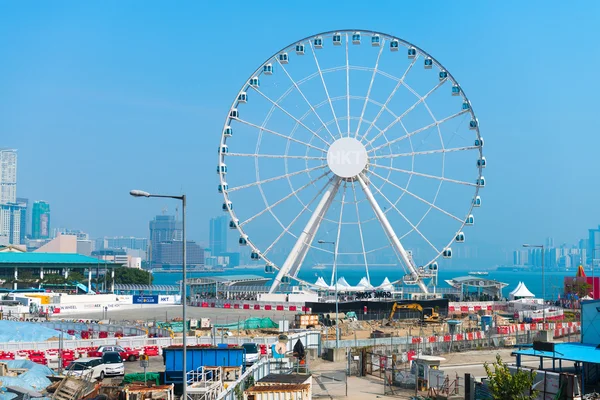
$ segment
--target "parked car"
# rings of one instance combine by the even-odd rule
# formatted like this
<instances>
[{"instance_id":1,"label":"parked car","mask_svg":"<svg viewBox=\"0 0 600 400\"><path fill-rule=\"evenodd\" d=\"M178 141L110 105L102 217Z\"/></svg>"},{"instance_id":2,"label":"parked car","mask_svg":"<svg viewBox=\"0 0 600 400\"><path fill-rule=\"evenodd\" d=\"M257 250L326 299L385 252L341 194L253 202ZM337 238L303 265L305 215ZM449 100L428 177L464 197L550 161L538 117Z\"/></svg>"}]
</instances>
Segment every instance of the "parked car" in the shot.
<instances>
[{"instance_id":1,"label":"parked car","mask_svg":"<svg viewBox=\"0 0 600 400\"><path fill-rule=\"evenodd\" d=\"M105 351L102 356L102 363L104 366L100 378L102 379L106 376L124 376L124 364L119 352L113 351Z\"/></svg>"},{"instance_id":2,"label":"parked car","mask_svg":"<svg viewBox=\"0 0 600 400\"><path fill-rule=\"evenodd\" d=\"M242 346L245 350L245 364L247 365L251 365L258 361L260 356L260 352L257 344L255 343L246 343L242 344Z\"/></svg>"},{"instance_id":3,"label":"parked car","mask_svg":"<svg viewBox=\"0 0 600 400\"><path fill-rule=\"evenodd\" d=\"M131 349L127 349L127 350L122 347L118 346L101 346L94 351L88 353L88 357L102 357L103 353L108 352L118 352L123 360L131 361L135 361L139 359L140 355L139 351Z\"/></svg>"},{"instance_id":4,"label":"parked car","mask_svg":"<svg viewBox=\"0 0 600 400\"><path fill-rule=\"evenodd\" d=\"M113 376L124 375L124 365L118 352L105 352L102 357L94 357L82 358L71 362L67 367L67 373L73 375L94 379L103 379L107 376Z\"/></svg>"}]
</instances>

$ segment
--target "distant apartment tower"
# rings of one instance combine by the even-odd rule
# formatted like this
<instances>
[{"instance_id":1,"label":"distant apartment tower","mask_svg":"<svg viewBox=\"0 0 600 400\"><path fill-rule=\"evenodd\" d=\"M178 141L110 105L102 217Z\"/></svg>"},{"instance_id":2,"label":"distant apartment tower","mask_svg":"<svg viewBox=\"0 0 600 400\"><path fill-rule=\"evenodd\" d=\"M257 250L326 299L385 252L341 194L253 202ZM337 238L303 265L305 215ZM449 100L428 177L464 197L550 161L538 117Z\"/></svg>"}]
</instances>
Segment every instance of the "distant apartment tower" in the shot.
<instances>
[{"instance_id":1,"label":"distant apartment tower","mask_svg":"<svg viewBox=\"0 0 600 400\"><path fill-rule=\"evenodd\" d=\"M50 236L50 207L48 203L44 201L34 201L32 209L32 239L48 239Z\"/></svg>"},{"instance_id":2,"label":"distant apartment tower","mask_svg":"<svg viewBox=\"0 0 600 400\"><path fill-rule=\"evenodd\" d=\"M165 242L182 241L183 233L183 226L182 221L176 220L175 216L169 215L158 215L149 223L150 233L151 257L151 261L153 265L159 265L162 263L159 252L159 244Z\"/></svg>"},{"instance_id":3,"label":"distant apartment tower","mask_svg":"<svg viewBox=\"0 0 600 400\"><path fill-rule=\"evenodd\" d=\"M29 207L29 201L27 198L23 198L17 197L16 202L21 205L24 209L21 216L21 244L25 243L25 240L29 232L28 226L30 228L31 220L31 211Z\"/></svg>"},{"instance_id":4,"label":"distant apartment tower","mask_svg":"<svg viewBox=\"0 0 600 400\"><path fill-rule=\"evenodd\" d=\"M153 247L153 253L156 254L156 260L155 264L164 265L182 265L183 257L183 251L182 240L177 241L163 242L157 244L157 247ZM186 255L187 266L196 265L204 265L204 249L195 242L187 240Z\"/></svg>"},{"instance_id":5,"label":"distant apartment tower","mask_svg":"<svg viewBox=\"0 0 600 400\"><path fill-rule=\"evenodd\" d=\"M148 238L124 237L104 237L104 248L111 249L123 249L142 250L146 251L148 244Z\"/></svg>"},{"instance_id":6,"label":"distant apartment tower","mask_svg":"<svg viewBox=\"0 0 600 400\"><path fill-rule=\"evenodd\" d=\"M600 226L596 229L589 229L588 248L587 256L590 265L597 265L600 260Z\"/></svg>"},{"instance_id":7,"label":"distant apartment tower","mask_svg":"<svg viewBox=\"0 0 600 400\"><path fill-rule=\"evenodd\" d=\"M211 250L211 255L216 257L224 255L227 251L227 240L228 218L225 216L221 216L210 219L209 242L209 246Z\"/></svg>"},{"instance_id":8,"label":"distant apartment tower","mask_svg":"<svg viewBox=\"0 0 600 400\"><path fill-rule=\"evenodd\" d=\"M17 188L17 151L14 149L6 149L0 148L0 204L13 203L17 202L16 192Z\"/></svg>"},{"instance_id":9,"label":"distant apartment tower","mask_svg":"<svg viewBox=\"0 0 600 400\"><path fill-rule=\"evenodd\" d=\"M0 244L5 245L17 245L24 244L24 238L22 238L21 230L23 218L25 214L25 209L20 204L12 203L5 204L0 204Z\"/></svg>"}]
</instances>

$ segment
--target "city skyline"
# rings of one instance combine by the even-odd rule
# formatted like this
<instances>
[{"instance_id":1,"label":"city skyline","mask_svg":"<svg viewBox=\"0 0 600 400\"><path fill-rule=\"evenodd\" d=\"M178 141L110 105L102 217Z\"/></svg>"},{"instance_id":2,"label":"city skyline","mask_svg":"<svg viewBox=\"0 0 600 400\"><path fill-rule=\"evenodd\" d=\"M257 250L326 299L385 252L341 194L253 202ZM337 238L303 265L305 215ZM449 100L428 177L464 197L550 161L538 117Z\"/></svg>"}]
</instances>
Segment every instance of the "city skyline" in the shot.
<instances>
[{"instance_id":1,"label":"city skyline","mask_svg":"<svg viewBox=\"0 0 600 400\"><path fill-rule=\"evenodd\" d=\"M71 21L59 26L46 17L58 11L42 6L35 14L18 5L7 6L0 27L2 42L8 60L0 69L6 91L0 112L3 121L1 146L19 149L19 195L32 200L45 198L52 207L52 225L86 230L93 237L128 235L147 237L147 221L165 206L174 211L172 203L135 203L127 194L132 188L189 195L189 237L209 242L209 219L219 214L221 199L216 191L215 152L224 117L239 86L266 57L295 39L340 26L363 26L395 34L430 50L451 69L470 94L486 139L487 183L475 226L468 230L468 245L479 248L480 256L496 251L498 261L525 242L541 242L550 235L559 243L576 241L600 221L592 199L598 194L595 188L587 190L594 177L595 150L600 139L585 132L575 140L567 139L567 121L593 125L593 100L588 89L598 56L593 50L592 14L589 7L557 5L543 9L525 4L517 14L502 7L472 2L472 23L467 31L454 21L460 19L461 8L441 11L424 5L409 5L410 16L399 28L395 19L370 9L360 13L336 10L327 4L308 26L300 21L274 19L277 23L269 30L245 24L243 28L220 32L218 41L210 39L205 33L217 27L213 17L225 11L222 5L191 5L186 15L177 13L178 27L166 22L150 33L143 27L161 16L165 10L151 6L142 12L121 8L113 19L110 7L76 6L64 11ZM542 72L544 64L560 70L571 64L557 51L561 48L586 56L587 62L579 65L579 73L567 75L562 83L581 101L550 100L549 93L556 93L556 84ZM236 64L206 63L202 54L214 54L214 60L229 59L235 45ZM243 47L240 38L251 35L264 38L259 43ZM70 176L49 184L46 171ZM230 13L232 21L245 21L242 9ZM271 5L267 15L279 16L283 9ZM39 25L39 32L33 37L25 27ZM94 29L82 29L94 16ZM114 23L114 31L103 26L109 19ZM124 42L120 33L134 31ZM198 31L198 15L205 25ZM192 54L185 50L196 46L198 51ZM91 139L100 136L106 139L98 143ZM118 162L106 163L107 155ZM155 63L155 54L165 55Z\"/></svg>"}]
</instances>

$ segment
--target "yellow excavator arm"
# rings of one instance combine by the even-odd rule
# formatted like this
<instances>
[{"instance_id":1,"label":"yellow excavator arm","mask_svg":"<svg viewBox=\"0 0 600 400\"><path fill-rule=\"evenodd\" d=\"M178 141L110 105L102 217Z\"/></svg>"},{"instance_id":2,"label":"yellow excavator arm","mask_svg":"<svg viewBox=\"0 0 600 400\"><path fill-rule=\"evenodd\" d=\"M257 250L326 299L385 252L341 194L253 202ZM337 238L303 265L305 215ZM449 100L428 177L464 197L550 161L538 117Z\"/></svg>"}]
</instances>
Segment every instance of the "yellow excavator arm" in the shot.
<instances>
[{"instance_id":1,"label":"yellow excavator arm","mask_svg":"<svg viewBox=\"0 0 600 400\"><path fill-rule=\"evenodd\" d=\"M393 321L392 320L397 310L402 309L411 309L419 311L422 315L423 309L420 305L416 303L404 304L398 305L398 303L394 303L389 317L389 321Z\"/></svg>"}]
</instances>

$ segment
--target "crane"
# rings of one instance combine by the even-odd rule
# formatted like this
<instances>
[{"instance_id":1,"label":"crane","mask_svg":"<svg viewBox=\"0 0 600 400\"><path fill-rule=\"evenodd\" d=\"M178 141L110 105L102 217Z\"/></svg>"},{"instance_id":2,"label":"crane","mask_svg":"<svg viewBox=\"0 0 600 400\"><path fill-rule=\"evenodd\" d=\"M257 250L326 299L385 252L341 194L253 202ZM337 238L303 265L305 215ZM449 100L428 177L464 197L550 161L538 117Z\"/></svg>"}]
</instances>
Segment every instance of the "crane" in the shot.
<instances>
[{"instance_id":1,"label":"crane","mask_svg":"<svg viewBox=\"0 0 600 400\"><path fill-rule=\"evenodd\" d=\"M403 309L408 310L415 310L421 313L421 319L425 322L440 322L440 315L431 308L424 309L420 304L416 303L402 304L394 303L388 320L388 325L392 321L395 314L397 310ZM423 312L426 310L431 312L427 315Z\"/></svg>"}]
</instances>

